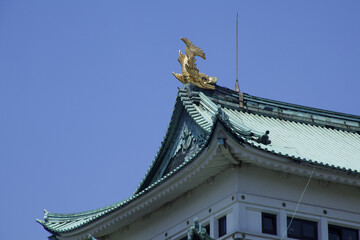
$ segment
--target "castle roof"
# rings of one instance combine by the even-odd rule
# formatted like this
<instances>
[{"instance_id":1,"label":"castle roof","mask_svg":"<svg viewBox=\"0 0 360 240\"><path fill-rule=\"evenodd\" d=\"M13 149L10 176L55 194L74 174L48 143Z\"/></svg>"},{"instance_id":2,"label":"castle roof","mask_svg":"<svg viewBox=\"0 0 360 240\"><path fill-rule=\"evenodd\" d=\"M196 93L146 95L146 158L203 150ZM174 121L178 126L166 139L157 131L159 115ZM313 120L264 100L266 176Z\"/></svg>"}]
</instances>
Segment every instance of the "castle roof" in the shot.
<instances>
[{"instance_id":1,"label":"castle roof","mask_svg":"<svg viewBox=\"0 0 360 240\"><path fill-rule=\"evenodd\" d=\"M216 90L205 90L186 83L183 88L179 89L173 112L168 129L157 155L143 180L134 194L125 200L96 210L72 214L59 214L45 211L44 220L37 220L45 229L54 234L69 233L95 222L140 198L170 179L177 173L196 160L197 156L206 151L215 129L219 124L241 145L282 158L288 163L315 167L327 171L330 175L334 173L346 176L346 180L341 183L356 185L360 184L357 180L360 175L360 117L352 115L296 105L243 94L243 107L239 106L239 93L223 87L216 86ZM275 167L285 171L285 167L278 163Z\"/></svg>"}]
</instances>

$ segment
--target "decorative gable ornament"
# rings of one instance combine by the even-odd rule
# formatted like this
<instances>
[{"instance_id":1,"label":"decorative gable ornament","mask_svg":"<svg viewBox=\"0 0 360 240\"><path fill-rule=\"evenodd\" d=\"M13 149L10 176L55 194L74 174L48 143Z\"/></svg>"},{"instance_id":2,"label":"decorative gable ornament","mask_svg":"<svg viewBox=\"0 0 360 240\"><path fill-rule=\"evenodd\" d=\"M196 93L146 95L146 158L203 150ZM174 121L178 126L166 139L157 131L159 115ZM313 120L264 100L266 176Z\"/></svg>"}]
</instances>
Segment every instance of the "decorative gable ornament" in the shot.
<instances>
[{"instance_id":1,"label":"decorative gable ornament","mask_svg":"<svg viewBox=\"0 0 360 240\"><path fill-rule=\"evenodd\" d=\"M191 41L186 38L180 38L186 44L185 55L179 49L179 56L178 60L180 64L182 69L181 74L173 73L173 74L178 80L184 84L188 83L196 85L198 87L205 89L215 90L215 85L217 81L217 77L211 77L203 73L200 73L198 68L197 68L195 56L198 56L206 60L205 54L202 49L194 45Z\"/></svg>"}]
</instances>

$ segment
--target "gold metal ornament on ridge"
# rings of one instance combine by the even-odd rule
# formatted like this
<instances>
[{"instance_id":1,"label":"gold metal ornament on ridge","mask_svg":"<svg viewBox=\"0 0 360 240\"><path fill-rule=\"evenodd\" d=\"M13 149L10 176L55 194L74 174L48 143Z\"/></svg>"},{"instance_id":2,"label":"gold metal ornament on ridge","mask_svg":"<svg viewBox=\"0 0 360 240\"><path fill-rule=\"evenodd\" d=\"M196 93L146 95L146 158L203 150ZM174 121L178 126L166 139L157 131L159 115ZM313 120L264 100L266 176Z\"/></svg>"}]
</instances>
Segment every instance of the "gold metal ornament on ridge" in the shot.
<instances>
[{"instance_id":1,"label":"gold metal ornament on ridge","mask_svg":"<svg viewBox=\"0 0 360 240\"><path fill-rule=\"evenodd\" d=\"M201 88L206 89L215 90L215 85L217 81L217 77L211 77L203 73L200 73L197 67L196 62L195 56L201 57L206 60L205 54L202 49L194 45L191 41L186 38L180 38L186 44L185 55L179 49L179 56L178 61L180 62L182 70L181 74L173 73L173 74L178 80L184 84L188 83L193 84Z\"/></svg>"}]
</instances>

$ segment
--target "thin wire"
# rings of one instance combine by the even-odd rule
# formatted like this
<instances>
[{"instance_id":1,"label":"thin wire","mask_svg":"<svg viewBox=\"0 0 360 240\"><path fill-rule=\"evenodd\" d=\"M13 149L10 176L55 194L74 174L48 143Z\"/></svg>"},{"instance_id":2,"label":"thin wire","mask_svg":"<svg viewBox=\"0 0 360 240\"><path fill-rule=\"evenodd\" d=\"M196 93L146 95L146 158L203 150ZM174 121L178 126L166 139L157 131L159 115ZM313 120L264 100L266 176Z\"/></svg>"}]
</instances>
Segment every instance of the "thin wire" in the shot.
<instances>
[{"instance_id":1,"label":"thin wire","mask_svg":"<svg viewBox=\"0 0 360 240\"><path fill-rule=\"evenodd\" d=\"M282 235L281 240L283 240L285 235L290 227L295 216L297 212L299 206L306 191L313 176L315 169L315 167L314 167L311 174L305 187L301 195L294 212L288 225L286 229Z\"/></svg>"}]
</instances>

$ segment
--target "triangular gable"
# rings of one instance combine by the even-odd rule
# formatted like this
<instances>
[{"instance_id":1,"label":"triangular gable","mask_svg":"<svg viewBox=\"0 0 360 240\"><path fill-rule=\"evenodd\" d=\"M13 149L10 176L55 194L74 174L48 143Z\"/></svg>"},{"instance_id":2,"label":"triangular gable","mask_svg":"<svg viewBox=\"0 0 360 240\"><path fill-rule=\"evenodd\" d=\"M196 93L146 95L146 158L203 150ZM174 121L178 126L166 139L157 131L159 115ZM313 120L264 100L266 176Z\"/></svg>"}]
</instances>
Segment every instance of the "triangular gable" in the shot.
<instances>
[{"instance_id":1,"label":"triangular gable","mask_svg":"<svg viewBox=\"0 0 360 240\"><path fill-rule=\"evenodd\" d=\"M169 174L182 164L185 160L199 152L209 134L213 120L208 121L204 120L199 124L193 117L203 118L197 115L197 111L194 106L193 101L188 95L186 89L180 89L178 95L166 136L155 159L145 177L136 192L137 193L143 190L166 175Z\"/></svg>"}]
</instances>

